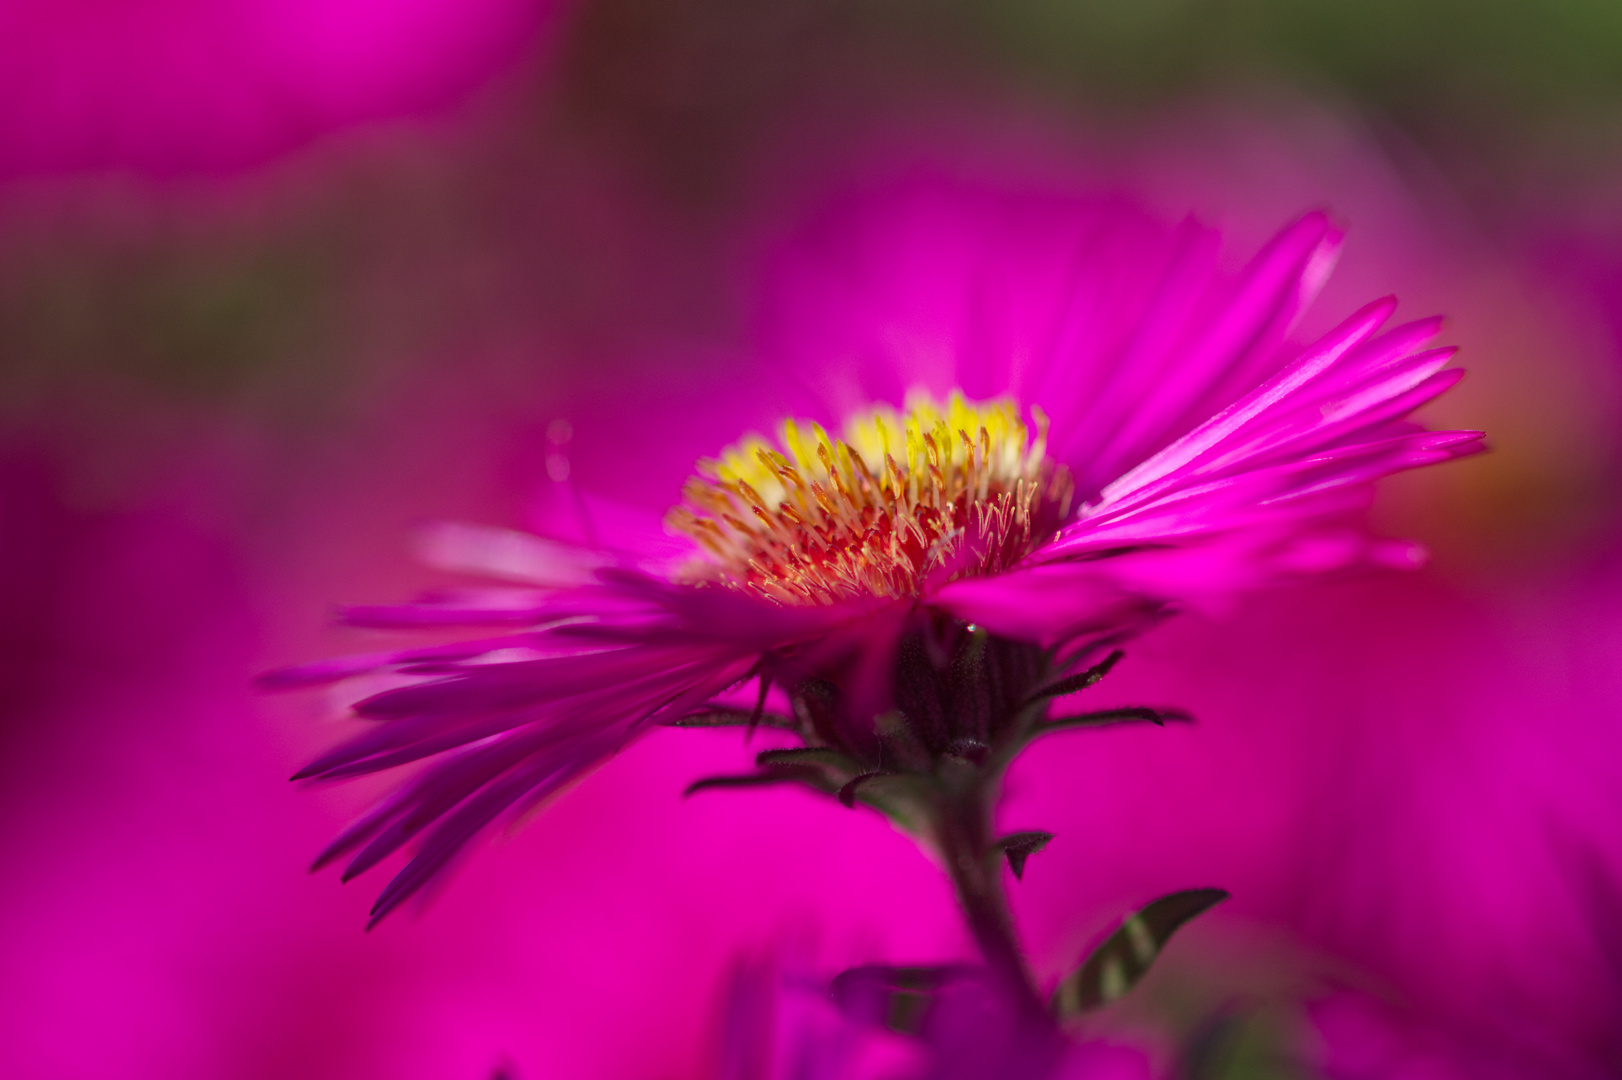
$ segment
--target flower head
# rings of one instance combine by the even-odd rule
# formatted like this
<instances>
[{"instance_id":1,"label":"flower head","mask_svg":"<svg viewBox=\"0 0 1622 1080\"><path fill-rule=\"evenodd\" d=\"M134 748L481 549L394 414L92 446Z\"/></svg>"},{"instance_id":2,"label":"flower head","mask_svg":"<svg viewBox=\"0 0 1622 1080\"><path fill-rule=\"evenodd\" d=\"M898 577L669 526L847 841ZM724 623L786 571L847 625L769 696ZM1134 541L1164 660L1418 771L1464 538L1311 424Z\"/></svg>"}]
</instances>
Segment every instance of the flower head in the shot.
<instances>
[{"instance_id":1,"label":"flower head","mask_svg":"<svg viewBox=\"0 0 1622 1080\"><path fill-rule=\"evenodd\" d=\"M656 725L771 724L796 732L804 746L761 753L758 772L718 783L800 782L874 805L921 832L940 827L940 794L999 771L1029 739L1051 728L1045 702L1097 679L1103 652L1180 607L1291 579L1359 565L1414 565L1415 548L1366 537L1354 520L1378 477L1478 450L1479 432L1428 432L1406 418L1457 380L1433 319L1384 329L1396 302L1377 300L1307 347L1289 345L1285 334L1325 277L1341 236L1322 213L1292 223L1235 275L1221 270L1217 234L1193 223L1171 230L1118 203L1043 202L1045 227L1033 234L1019 199L950 196L926 216L891 215L849 276L881 283L861 304L839 302L828 273L802 291L824 314L801 347L825 346L825 362L784 379L846 404L785 424L777 441L716 431L733 448L699 465L666 523L691 543L674 562L629 531L598 525L591 544L456 527L434 534L435 561L522 582L522 587L442 595L411 605L350 610L354 622L407 627L463 623L507 626L506 632L466 642L313 665L271 677L281 685L373 673L393 681L352 707L373 725L297 774L334 779L432 758L434 762L339 837L319 861L354 852L346 878L415 841L418 851L378 900L378 918L426 884L470 838L498 819L524 810ZM882 231L896 221L927 225L899 238ZM918 289L889 304L884 288Z\"/></svg>"}]
</instances>

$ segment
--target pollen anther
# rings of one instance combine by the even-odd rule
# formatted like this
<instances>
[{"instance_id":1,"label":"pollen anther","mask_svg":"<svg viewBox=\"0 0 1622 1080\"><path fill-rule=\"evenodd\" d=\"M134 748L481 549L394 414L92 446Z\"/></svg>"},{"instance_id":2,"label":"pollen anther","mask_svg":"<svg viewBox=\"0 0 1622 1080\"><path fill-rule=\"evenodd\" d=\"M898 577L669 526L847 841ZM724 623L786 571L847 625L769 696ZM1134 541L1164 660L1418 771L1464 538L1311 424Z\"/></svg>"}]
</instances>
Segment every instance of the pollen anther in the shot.
<instances>
[{"instance_id":1,"label":"pollen anther","mask_svg":"<svg viewBox=\"0 0 1622 1080\"><path fill-rule=\"evenodd\" d=\"M691 565L689 578L712 581L787 604L821 604L867 596L917 596L927 582L993 574L1011 567L1056 531L1068 515L1074 486L1066 469L1045 458L1046 418L1033 411L1038 430L1034 440L1011 400L972 404L956 391L942 405L925 393L911 394L902 412L881 405L851 418L838 441L813 422L785 420L776 447L753 436L705 462L683 488L684 504L670 512L668 525L696 540L713 558ZM900 461L892 452L891 431L901 432ZM883 463L875 473L866 462Z\"/></svg>"}]
</instances>

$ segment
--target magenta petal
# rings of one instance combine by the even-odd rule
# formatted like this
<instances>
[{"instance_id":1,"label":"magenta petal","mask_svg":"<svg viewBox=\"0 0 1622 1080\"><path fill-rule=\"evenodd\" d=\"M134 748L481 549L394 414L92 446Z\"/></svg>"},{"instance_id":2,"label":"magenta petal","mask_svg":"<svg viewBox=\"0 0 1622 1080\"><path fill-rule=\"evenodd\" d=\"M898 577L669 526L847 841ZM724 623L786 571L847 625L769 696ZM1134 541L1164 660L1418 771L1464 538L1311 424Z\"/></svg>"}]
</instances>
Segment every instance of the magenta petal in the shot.
<instances>
[{"instance_id":1,"label":"magenta petal","mask_svg":"<svg viewBox=\"0 0 1622 1080\"><path fill-rule=\"evenodd\" d=\"M1182 341L1175 354L1175 370L1166 372L1152 393L1137 393L1134 401L1118 398L1112 403L1115 423L1124 423L1100 456L1111 461L1123 456L1129 447L1138 446L1184 414L1206 388L1221 382L1240 365L1266 359L1280 342L1309 295L1316 291L1339 243L1339 234L1331 231L1324 215L1311 213L1280 234L1255 260L1212 326L1202 328L1194 339Z\"/></svg>"},{"instance_id":2,"label":"magenta petal","mask_svg":"<svg viewBox=\"0 0 1622 1080\"><path fill-rule=\"evenodd\" d=\"M1089 638L1108 640L1148 627L1165 606L1150 598L1133 594L1088 564L1041 566L992 578L968 579L950 584L931 597L931 605L999 635L1051 646Z\"/></svg>"},{"instance_id":3,"label":"magenta petal","mask_svg":"<svg viewBox=\"0 0 1622 1080\"><path fill-rule=\"evenodd\" d=\"M1053 453L1079 471L1083 488L1100 487L1118 472L1122 457L1131 453L1129 438L1116 439L1111 449L1109 439L1130 417L1121 412L1120 402L1142 400L1166 379L1168 366L1176 363L1176 344L1182 339L1211 287L1221 240L1214 231L1186 221L1179 231L1176 250L1148 305L1125 333L1126 345L1117 357L1064 357L1064 363L1055 363L1047 380L1027 394L1014 386L1017 398L1047 403L1054 417ZM1156 436L1148 433L1143 438L1152 442Z\"/></svg>"},{"instance_id":4,"label":"magenta petal","mask_svg":"<svg viewBox=\"0 0 1622 1080\"><path fill-rule=\"evenodd\" d=\"M1385 299L1365 307L1320 341L1286 369L1167 448L1106 487L1102 497L1106 503L1144 497L1157 484L1200 457L1265 410L1273 406L1327 368L1386 321L1395 306L1395 300Z\"/></svg>"}]
</instances>

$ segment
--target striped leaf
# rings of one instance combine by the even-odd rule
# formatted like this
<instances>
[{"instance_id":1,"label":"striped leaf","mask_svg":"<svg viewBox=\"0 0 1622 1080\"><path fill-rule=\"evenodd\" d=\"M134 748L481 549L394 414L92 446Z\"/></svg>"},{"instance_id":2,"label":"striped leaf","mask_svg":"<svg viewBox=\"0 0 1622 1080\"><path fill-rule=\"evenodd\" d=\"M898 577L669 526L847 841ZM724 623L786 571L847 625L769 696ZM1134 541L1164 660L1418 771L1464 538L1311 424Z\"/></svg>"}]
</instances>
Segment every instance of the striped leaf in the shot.
<instances>
[{"instance_id":1,"label":"striped leaf","mask_svg":"<svg viewBox=\"0 0 1622 1080\"><path fill-rule=\"evenodd\" d=\"M1122 997L1139 981L1178 928L1229 896L1227 891L1213 887L1180 891L1158 899L1127 918L1119 929L1090 955L1080 969L1063 980L1056 989L1051 1000L1052 1011L1061 1020L1098 1008Z\"/></svg>"}]
</instances>

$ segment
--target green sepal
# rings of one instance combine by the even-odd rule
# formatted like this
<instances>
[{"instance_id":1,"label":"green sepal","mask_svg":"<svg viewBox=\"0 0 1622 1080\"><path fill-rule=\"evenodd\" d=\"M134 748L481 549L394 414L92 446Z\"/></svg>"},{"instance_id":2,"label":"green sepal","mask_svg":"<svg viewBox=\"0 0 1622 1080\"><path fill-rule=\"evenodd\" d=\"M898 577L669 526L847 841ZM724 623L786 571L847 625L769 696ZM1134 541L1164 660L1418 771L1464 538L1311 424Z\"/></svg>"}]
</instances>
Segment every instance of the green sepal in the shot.
<instances>
[{"instance_id":1,"label":"green sepal","mask_svg":"<svg viewBox=\"0 0 1622 1080\"><path fill-rule=\"evenodd\" d=\"M1149 723L1162 727L1168 722L1192 723L1194 719L1190 713L1176 709L1165 709L1143 706L1129 706L1059 717L1038 724L1031 730L1030 739L1054 732L1083 728L1095 728L1127 723Z\"/></svg>"},{"instance_id":2,"label":"green sepal","mask_svg":"<svg viewBox=\"0 0 1622 1080\"><path fill-rule=\"evenodd\" d=\"M756 727L764 723L768 726L792 730L796 726L790 718L767 712L765 708L772 684L771 676L761 671L761 666L759 662L743 679L758 678L758 691L756 704L751 711L725 706L705 706L673 721L666 722L665 726L682 727L703 727L746 726L751 734Z\"/></svg>"},{"instance_id":3,"label":"green sepal","mask_svg":"<svg viewBox=\"0 0 1622 1080\"><path fill-rule=\"evenodd\" d=\"M1061 679L1042 688L1031 695L1030 701L1039 701L1080 692L1094 685L1104 678L1125 655L1122 650L1117 649L1113 651L1097 664L1078 674Z\"/></svg>"},{"instance_id":4,"label":"green sepal","mask_svg":"<svg viewBox=\"0 0 1622 1080\"><path fill-rule=\"evenodd\" d=\"M934 756L928 748L920 739L905 716L896 710L878 714L874 719L875 732L881 744L879 759L882 768L893 771L926 772L933 762Z\"/></svg>"},{"instance_id":5,"label":"green sepal","mask_svg":"<svg viewBox=\"0 0 1622 1080\"><path fill-rule=\"evenodd\" d=\"M729 727L744 727L763 726L792 730L795 726L790 718L768 712L726 707L708 707L664 723L664 726L683 728Z\"/></svg>"},{"instance_id":6,"label":"green sepal","mask_svg":"<svg viewBox=\"0 0 1622 1080\"><path fill-rule=\"evenodd\" d=\"M1123 997L1141 978L1178 928L1231 895L1224 889L1204 888L1181 891L1159 898L1126 919L1120 928L1090 955L1080 969L1060 982L1051 999L1052 1012L1061 1022Z\"/></svg>"},{"instance_id":7,"label":"green sepal","mask_svg":"<svg viewBox=\"0 0 1622 1080\"><path fill-rule=\"evenodd\" d=\"M750 774L713 776L694 781L683 792L684 799L701 791L734 788L743 788L793 782L805 783L822 790L828 790L829 786L820 769L806 766L783 766L768 771Z\"/></svg>"},{"instance_id":8,"label":"green sepal","mask_svg":"<svg viewBox=\"0 0 1622 1080\"><path fill-rule=\"evenodd\" d=\"M838 789L827 789L852 809L860 803L880 812L898 828L921 839L930 835L933 820L932 809L935 792L934 786L927 778L905 773L875 771L860 774Z\"/></svg>"},{"instance_id":9,"label":"green sepal","mask_svg":"<svg viewBox=\"0 0 1622 1080\"><path fill-rule=\"evenodd\" d=\"M762 768L773 768L781 766L811 766L835 769L848 774L862 773L861 765L838 751L824 747L794 747L762 751L756 756L756 765Z\"/></svg>"},{"instance_id":10,"label":"green sepal","mask_svg":"<svg viewBox=\"0 0 1622 1080\"><path fill-rule=\"evenodd\" d=\"M1010 870L1017 880L1022 880L1024 867L1029 857L1044 848L1053 838L1054 834L1041 831L1023 831L1011 834L996 841L993 846L1003 851Z\"/></svg>"},{"instance_id":11,"label":"green sepal","mask_svg":"<svg viewBox=\"0 0 1622 1080\"><path fill-rule=\"evenodd\" d=\"M868 782L890 774L879 772L861 772L839 788L836 798L848 808L854 808L858 790L862 786Z\"/></svg>"}]
</instances>

